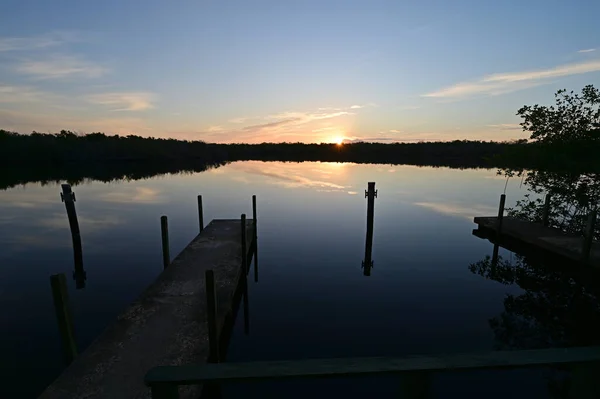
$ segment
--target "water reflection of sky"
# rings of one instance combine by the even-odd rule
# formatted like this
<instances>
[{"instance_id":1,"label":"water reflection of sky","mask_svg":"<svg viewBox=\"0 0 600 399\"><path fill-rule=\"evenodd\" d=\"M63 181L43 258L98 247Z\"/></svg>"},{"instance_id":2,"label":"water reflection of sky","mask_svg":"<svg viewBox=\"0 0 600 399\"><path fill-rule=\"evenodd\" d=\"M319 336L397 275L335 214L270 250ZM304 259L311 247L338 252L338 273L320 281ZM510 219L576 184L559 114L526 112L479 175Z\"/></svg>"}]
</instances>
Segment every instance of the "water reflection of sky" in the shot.
<instances>
[{"instance_id":1,"label":"water reflection of sky","mask_svg":"<svg viewBox=\"0 0 600 399\"><path fill-rule=\"evenodd\" d=\"M242 212L251 215L251 195L258 196L261 273L260 282L251 289L252 335L246 338L236 333L231 352L231 360L336 356L375 356L491 349L494 337L487 320L503 311L503 296L508 292L520 292L518 287L504 286L468 272L467 266L492 252L490 243L471 236L473 215L494 215L505 181L496 177L494 170L461 170L390 165L369 165L326 163L239 162L198 174L184 174L143 180L106 183L93 182L74 187L83 243L84 265L88 279L86 289L77 291L71 278L73 258L68 221L59 195L61 186L32 184L0 192L0 302L6 310L0 317L4 332L0 345L5 381L29 381L31 371L40 376L39 381L25 386L28 396L34 395L58 373L61 367L60 350L49 285L50 274L67 272L79 344L85 346L162 271L159 216L168 214L172 255L178 254L198 231L196 195L203 194L206 222L214 218L237 218ZM361 270L365 244L366 202L363 194L368 181L375 181L379 194L376 200L372 276L365 279ZM525 193L517 181L510 181L507 192L509 205ZM0 397L10 397L9 393L0 391Z\"/></svg>"}]
</instances>

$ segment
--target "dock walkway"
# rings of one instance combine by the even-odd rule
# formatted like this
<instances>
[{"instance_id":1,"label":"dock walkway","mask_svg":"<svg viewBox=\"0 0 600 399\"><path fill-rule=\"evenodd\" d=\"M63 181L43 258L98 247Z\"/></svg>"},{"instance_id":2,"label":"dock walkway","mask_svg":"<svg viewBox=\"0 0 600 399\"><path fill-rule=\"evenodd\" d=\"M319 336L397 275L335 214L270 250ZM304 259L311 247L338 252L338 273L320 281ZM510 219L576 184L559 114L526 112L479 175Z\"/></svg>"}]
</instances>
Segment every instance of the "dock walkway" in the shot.
<instances>
[{"instance_id":1,"label":"dock walkway","mask_svg":"<svg viewBox=\"0 0 600 399\"><path fill-rule=\"evenodd\" d=\"M565 233L559 229L544 226L543 224L517 219L517 218L504 216L502 221L501 236L507 236L542 250L559 255L573 261L582 262L595 266L600 266L600 243L593 241L591 247L588 260L583 260L582 252L583 248L583 237ZM474 223L478 224L478 229L483 232L497 234L497 229L498 217L474 217Z\"/></svg>"},{"instance_id":2,"label":"dock walkway","mask_svg":"<svg viewBox=\"0 0 600 399\"><path fill-rule=\"evenodd\" d=\"M242 221L238 220L214 220L206 226L143 293L80 355L69 366L41 395L39 399L78 398L108 398L115 399L150 398L150 389L144 385L144 376L149 369L162 365L174 365L197 364L205 362L209 355L209 345L206 306L205 272L210 269L214 271L217 301L217 325L221 335L227 335L230 331L223 327L230 321L239 301L242 286L245 279L242 266ZM251 259L256 247L255 222L249 218L246 222L246 257ZM188 387L180 392L183 397L197 397L200 387Z\"/></svg>"}]
</instances>

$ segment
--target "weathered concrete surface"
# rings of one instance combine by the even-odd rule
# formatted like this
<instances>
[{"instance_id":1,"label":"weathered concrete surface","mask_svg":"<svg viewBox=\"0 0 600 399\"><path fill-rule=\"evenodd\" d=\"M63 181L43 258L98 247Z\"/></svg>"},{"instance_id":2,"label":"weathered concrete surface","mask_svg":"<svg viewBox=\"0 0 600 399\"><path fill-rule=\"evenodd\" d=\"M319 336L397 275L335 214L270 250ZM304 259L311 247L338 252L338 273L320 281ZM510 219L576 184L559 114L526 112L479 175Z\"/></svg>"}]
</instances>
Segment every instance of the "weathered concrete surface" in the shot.
<instances>
[{"instance_id":1,"label":"weathered concrete surface","mask_svg":"<svg viewBox=\"0 0 600 399\"><path fill-rule=\"evenodd\" d=\"M92 398L150 398L150 391L144 384L144 376L150 368L161 365L176 365L205 362L209 353L206 315L205 270L214 269L217 288L218 311L220 324L232 312L234 291L239 288L242 275L241 260L241 220L213 220L173 261L169 267L77 358L41 395L39 399ZM252 220L248 220L246 225L247 235L247 251L251 252L254 235ZM181 387L181 397L196 397L200 387Z\"/></svg>"},{"instance_id":2,"label":"weathered concrete surface","mask_svg":"<svg viewBox=\"0 0 600 399\"><path fill-rule=\"evenodd\" d=\"M511 217L504 217L502 224L501 235L509 236L528 244L549 252L555 253L577 262L581 261L582 257L582 251L583 237L569 234L555 228L543 226L542 224L521 220ZM480 226L478 228L496 232L497 228L497 217L475 217L474 222ZM591 249L589 259L587 263L594 266L600 266L600 243L593 241Z\"/></svg>"}]
</instances>

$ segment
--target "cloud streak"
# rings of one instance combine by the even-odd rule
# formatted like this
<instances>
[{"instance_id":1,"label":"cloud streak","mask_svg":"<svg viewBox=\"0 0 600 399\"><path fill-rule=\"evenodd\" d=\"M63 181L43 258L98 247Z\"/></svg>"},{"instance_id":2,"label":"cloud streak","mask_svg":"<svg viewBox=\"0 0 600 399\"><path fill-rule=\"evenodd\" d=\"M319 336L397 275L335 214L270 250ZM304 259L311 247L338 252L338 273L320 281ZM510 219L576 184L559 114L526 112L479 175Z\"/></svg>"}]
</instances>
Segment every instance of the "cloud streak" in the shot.
<instances>
[{"instance_id":1,"label":"cloud streak","mask_svg":"<svg viewBox=\"0 0 600 399\"><path fill-rule=\"evenodd\" d=\"M26 103L46 101L52 98L51 94L44 92L28 86L16 86L0 84L0 103Z\"/></svg>"},{"instance_id":2,"label":"cloud streak","mask_svg":"<svg viewBox=\"0 0 600 399\"><path fill-rule=\"evenodd\" d=\"M596 49L595 48L592 48L588 49L583 49L578 51L578 53L588 53L596 51Z\"/></svg>"},{"instance_id":3,"label":"cloud streak","mask_svg":"<svg viewBox=\"0 0 600 399\"><path fill-rule=\"evenodd\" d=\"M144 92L113 92L111 93L106 93L91 95L86 98L87 102L94 104L111 107L113 111L142 111L153 108L157 97L154 93Z\"/></svg>"},{"instance_id":4,"label":"cloud streak","mask_svg":"<svg viewBox=\"0 0 600 399\"><path fill-rule=\"evenodd\" d=\"M87 78L97 78L102 76L109 72L107 68L87 61L75 56L54 56L45 60L31 60L23 62L16 67L16 71L22 74L29 75L34 78L42 80L53 79L62 79L74 77Z\"/></svg>"},{"instance_id":5,"label":"cloud streak","mask_svg":"<svg viewBox=\"0 0 600 399\"><path fill-rule=\"evenodd\" d=\"M501 73L489 75L472 82L464 82L429 93L423 95L423 97L438 98L466 98L478 95L497 95L524 89L550 83L550 79L593 72L600 71L600 60L593 60L584 62L561 65L556 67L542 70L529 71L509 73Z\"/></svg>"},{"instance_id":6,"label":"cloud streak","mask_svg":"<svg viewBox=\"0 0 600 399\"><path fill-rule=\"evenodd\" d=\"M487 127L503 130L522 130L522 126L518 124L512 124L506 123L504 124L495 124L487 125Z\"/></svg>"},{"instance_id":7,"label":"cloud streak","mask_svg":"<svg viewBox=\"0 0 600 399\"><path fill-rule=\"evenodd\" d=\"M354 110L350 107L344 108L319 108L315 111L309 112L291 111L287 111L269 115L262 118L238 118L228 121L231 123L237 123L252 119L262 120L264 122L220 131L213 131L207 129L199 133L205 139L221 141L235 139L237 141L245 141L249 140L261 142L259 141L266 136L270 136L270 139L286 137L287 136L298 136L303 129L312 133L330 130L339 130L339 128L329 127L313 126L319 122L346 116L350 116L355 114Z\"/></svg>"},{"instance_id":8,"label":"cloud streak","mask_svg":"<svg viewBox=\"0 0 600 399\"><path fill-rule=\"evenodd\" d=\"M36 50L59 46L69 42L74 41L74 36L63 32L62 33L56 32L53 32L43 35L28 37L6 37L0 38L0 52L19 51L25 51Z\"/></svg>"}]
</instances>

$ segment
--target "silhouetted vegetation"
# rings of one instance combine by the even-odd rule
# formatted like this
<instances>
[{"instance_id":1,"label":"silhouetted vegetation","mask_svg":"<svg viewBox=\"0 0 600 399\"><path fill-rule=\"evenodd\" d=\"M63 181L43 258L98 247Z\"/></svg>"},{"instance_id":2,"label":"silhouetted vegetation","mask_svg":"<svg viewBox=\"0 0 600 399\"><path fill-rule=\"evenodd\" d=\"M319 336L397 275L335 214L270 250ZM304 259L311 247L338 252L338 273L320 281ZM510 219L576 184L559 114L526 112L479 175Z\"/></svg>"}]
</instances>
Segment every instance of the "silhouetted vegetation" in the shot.
<instances>
[{"instance_id":1,"label":"silhouetted vegetation","mask_svg":"<svg viewBox=\"0 0 600 399\"><path fill-rule=\"evenodd\" d=\"M511 260L505 259L501 256L496 260L489 256L468 266L471 272L506 285L518 285L525 292L518 294L507 294L504 300L504 311L489 319L489 324L494 333L496 350L520 350L570 347L595 346L600 344L600 288L597 271L580 268L573 264L541 262L538 257L516 253ZM573 375L563 373L571 370L571 365L555 366L545 372L550 396L554 398L573 398L572 391Z\"/></svg>"},{"instance_id":2,"label":"silhouetted vegetation","mask_svg":"<svg viewBox=\"0 0 600 399\"><path fill-rule=\"evenodd\" d=\"M187 141L171 139L144 138L139 136L110 136L100 133L80 135L64 130L56 134L43 134L35 132L27 135L0 130L0 165L3 171L0 181L0 189L34 181L43 182L65 180L75 183L85 178L104 181L143 178L163 173L174 173L183 171L198 172L210 167L223 165L228 162L249 160L298 162L309 161L401 164L459 167L463 168L505 166L500 156L516 146L521 146L525 143L509 143L466 141L400 144L352 143L341 146L334 144L273 143L253 144L209 144L199 141Z\"/></svg>"},{"instance_id":3,"label":"silhouetted vegetation","mask_svg":"<svg viewBox=\"0 0 600 399\"><path fill-rule=\"evenodd\" d=\"M596 165L600 160L600 91L591 85L584 87L581 94L568 93L564 90L559 90L556 94L556 105L548 107L536 105L523 107L516 113L523 118L522 127L531 133L531 140L540 147L544 163L554 165L542 170L525 170L521 168L502 168L497 172L509 178L514 177L520 178L529 192L523 199L518 200L515 207L508 209L508 215L535 222L541 222L543 210L544 194L551 194L551 199L549 225L577 235L582 232L590 212L597 209L600 204L600 173ZM600 240L600 227L596 225L595 238Z\"/></svg>"},{"instance_id":4,"label":"silhouetted vegetation","mask_svg":"<svg viewBox=\"0 0 600 399\"><path fill-rule=\"evenodd\" d=\"M82 135L65 130L55 134L30 133L22 134L0 130L0 165L3 169L0 189L24 182L53 180L72 176L72 181L87 177L108 180L182 171L199 171L208 166L246 160L302 162L309 161L398 164L426 166L443 166L459 168L500 168L513 174L532 169L569 171L573 173L600 171L600 109L600 92L592 86L586 86L580 95L560 90L556 95L556 106L524 106L516 113L523 118L522 129L532 132L530 139L505 142L455 140L450 142L393 143L389 144L360 142L341 145L330 144L278 143L246 144L210 144L206 142L142 137L134 135L122 136L94 133Z\"/></svg>"},{"instance_id":5,"label":"silhouetted vegetation","mask_svg":"<svg viewBox=\"0 0 600 399\"><path fill-rule=\"evenodd\" d=\"M247 144L208 144L201 141L190 141L170 139L145 138L138 136L109 136L102 133L95 133L80 135L64 130L56 134L43 134L35 132L26 135L0 130L0 162L7 164L57 164L66 163L163 161L167 162L199 160L204 162L250 160L279 161L320 161L370 163L385 163L467 167L492 167L505 165L497 158L510 148L525 144L458 140L450 142L409 143L382 144L378 143L352 143L341 145L329 144L279 143Z\"/></svg>"}]
</instances>

